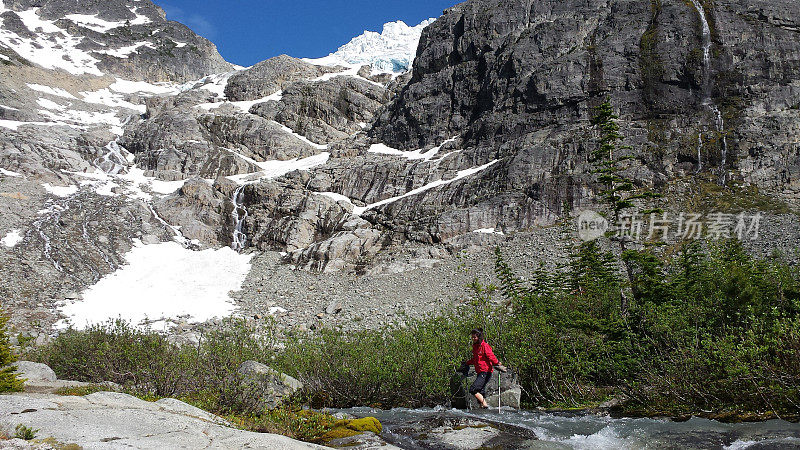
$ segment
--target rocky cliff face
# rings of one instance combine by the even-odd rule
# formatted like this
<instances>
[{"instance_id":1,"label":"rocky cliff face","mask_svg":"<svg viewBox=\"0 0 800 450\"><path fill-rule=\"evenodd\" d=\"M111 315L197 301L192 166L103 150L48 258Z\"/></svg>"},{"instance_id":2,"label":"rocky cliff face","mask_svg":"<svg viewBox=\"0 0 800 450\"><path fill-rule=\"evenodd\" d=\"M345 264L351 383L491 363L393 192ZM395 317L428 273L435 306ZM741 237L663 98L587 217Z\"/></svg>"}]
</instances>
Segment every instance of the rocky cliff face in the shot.
<instances>
[{"instance_id":1,"label":"rocky cliff face","mask_svg":"<svg viewBox=\"0 0 800 450\"><path fill-rule=\"evenodd\" d=\"M484 180L510 192L529 212L526 216L546 219L564 204L580 204L585 197L586 156L592 143L586 126L592 107L609 96L625 121L623 128L642 167L638 176L642 183L658 183L699 172L730 173L734 180L754 183L763 189L796 203L796 134L800 71L800 42L796 22L800 8L796 2L705 1L702 12L683 1L550 1L470 1L454 7L423 32L411 81L373 126L370 136L397 148L411 149L434 145L457 134L478 163L499 157L503 160ZM710 24L710 68L704 72L702 13ZM525 227L526 223L496 214L502 225ZM720 112L724 123L720 126L706 99ZM710 100L703 97L703 86L710 85ZM727 155L723 155L723 136L727 142Z\"/></svg>"},{"instance_id":2,"label":"rocky cliff face","mask_svg":"<svg viewBox=\"0 0 800 450\"><path fill-rule=\"evenodd\" d=\"M371 276L428 267L465 249L494 247L512 233L529 233L595 201L589 154L597 143L588 121L594 107L609 97L621 116L620 123L635 163L630 172L638 184L671 193L674 202L699 182L755 189L761 202L799 206L800 102L800 6L793 1L571 0L471 0L451 8L424 29L411 73L398 76L338 59L302 60L283 55L243 70L226 63L211 44L179 24L165 20L163 12L147 0L100 2L5 0L0 6L0 205L9 213L0 218L0 236L23 237L0 251L4 277L2 294L53 323L53 305L119 268L130 246L176 240L189 249L229 247L257 255L280 252L283 264L307 271ZM453 287L431 285L426 301ZM250 293L242 293L239 306L251 312Z\"/></svg>"}]
</instances>

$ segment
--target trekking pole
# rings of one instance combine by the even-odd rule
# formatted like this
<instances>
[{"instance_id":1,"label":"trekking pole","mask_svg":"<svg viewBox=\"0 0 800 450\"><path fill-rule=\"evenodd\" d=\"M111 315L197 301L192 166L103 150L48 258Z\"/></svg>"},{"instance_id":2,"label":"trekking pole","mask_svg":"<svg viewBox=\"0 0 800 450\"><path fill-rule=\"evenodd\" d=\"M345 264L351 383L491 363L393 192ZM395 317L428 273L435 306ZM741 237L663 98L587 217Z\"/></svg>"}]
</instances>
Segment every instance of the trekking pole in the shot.
<instances>
[{"instance_id":1,"label":"trekking pole","mask_svg":"<svg viewBox=\"0 0 800 450\"><path fill-rule=\"evenodd\" d=\"M501 372L498 368L498 414L502 413L501 412L501 393L502 395L501 388Z\"/></svg>"}]
</instances>

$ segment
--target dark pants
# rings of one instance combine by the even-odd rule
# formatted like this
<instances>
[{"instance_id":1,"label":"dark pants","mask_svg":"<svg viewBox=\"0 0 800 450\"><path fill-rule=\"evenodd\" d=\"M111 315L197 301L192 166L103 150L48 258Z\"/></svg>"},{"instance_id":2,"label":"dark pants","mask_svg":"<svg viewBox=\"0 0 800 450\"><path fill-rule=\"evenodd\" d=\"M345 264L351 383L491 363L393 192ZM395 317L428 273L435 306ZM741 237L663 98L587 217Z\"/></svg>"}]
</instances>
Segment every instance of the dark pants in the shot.
<instances>
[{"instance_id":1,"label":"dark pants","mask_svg":"<svg viewBox=\"0 0 800 450\"><path fill-rule=\"evenodd\" d=\"M491 378L491 372L478 372L476 377L471 387L469 392L473 395L477 393L481 393L485 398L486 394L486 387L488 383Z\"/></svg>"}]
</instances>

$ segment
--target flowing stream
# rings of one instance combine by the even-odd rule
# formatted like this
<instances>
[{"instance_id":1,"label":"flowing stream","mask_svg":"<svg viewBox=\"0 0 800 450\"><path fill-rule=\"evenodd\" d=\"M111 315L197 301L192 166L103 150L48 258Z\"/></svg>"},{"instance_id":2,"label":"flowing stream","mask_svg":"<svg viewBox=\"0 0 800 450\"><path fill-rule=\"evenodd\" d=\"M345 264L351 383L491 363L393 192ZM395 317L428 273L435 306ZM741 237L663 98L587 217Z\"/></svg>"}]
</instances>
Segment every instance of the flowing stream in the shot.
<instances>
[{"instance_id":1,"label":"flowing stream","mask_svg":"<svg viewBox=\"0 0 800 450\"><path fill-rule=\"evenodd\" d=\"M708 109L714 116L714 122L716 130L721 137L722 153L721 158L720 179L722 184L725 184L727 175L726 165L727 163L727 140L725 134L725 129L724 119L719 109L713 102L711 88L711 59L710 54L712 41L710 27L703 7L699 0L691 0L691 2L698 13L701 21L702 27L703 63L702 101L702 105ZM702 171L702 133L700 133L698 139L698 172Z\"/></svg>"},{"instance_id":2,"label":"flowing stream","mask_svg":"<svg viewBox=\"0 0 800 450\"><path fill-rule=\"evenodd\" d=\"M752 423L728 424L696 417L684 422L644 418L612 418L606 415L587 413L557 413L508 409L481 411L456 410L439 407L431 409L395 409L386 411L362 407L340 411L360 417L371 416L378 418L384 427L381 436L390 443L405 449L452 448L520 448L543 449L651 449L674 448L733 449L800 448L800 425L780 420Z\"/></svg>"}]
</instances>

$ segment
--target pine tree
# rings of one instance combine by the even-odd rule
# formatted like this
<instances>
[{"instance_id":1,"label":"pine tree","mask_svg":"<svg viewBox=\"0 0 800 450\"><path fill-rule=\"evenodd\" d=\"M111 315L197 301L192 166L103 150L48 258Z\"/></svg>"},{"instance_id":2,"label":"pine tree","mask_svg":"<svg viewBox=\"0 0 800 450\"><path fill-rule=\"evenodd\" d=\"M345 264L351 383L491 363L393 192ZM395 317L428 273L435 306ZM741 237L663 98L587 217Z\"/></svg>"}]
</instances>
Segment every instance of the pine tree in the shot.
<instances>
[{"instance_id":1,"label":"pine tree","mask_svg":"<svg viewBox=\"0 0 800 450\"><path fill-rule=\"evenodd\" d=\"M0 368L0 392L10 392L23 390L23 382L17 377L16 368L9 365L17 360L11 349L10 343L7 335L6 326L8 318L4 316L0 316Z\"/></svg>"},{"instance_id":2,"label":"pine tree","mask_svg":"<svg viewBox=\"0 0 800 450\"><path fill-rule=\"evenodd\" d=\"M610 100L606 99L602 104L595 109L595 115L591 120L591 124L600 130L600 139L598 147L592 154L590 160L596 166L594 173L598 174L597 180L603 187L600 196L612 210L614 223L618 222L621 214L626 210L635 207L635 200L656 198L661 196L648 190L636 191L633 180L624 174L635 157L631 155L619 155L618 150L627 149L631 147L618 145L623 138L617 123L618 116L614 113Z\"/></svg>"},{"instance_id":3,"label":"pine tree","mask_svg":"<svg viewBox=\"0 0 800 450\"><path fill-rule=\"evenodd\" d=\"M597 174L597 180L603 187L599 195L612 212L612 224L618 225L621 215L627 210L636 207L636 200L644 200L657 198L661 195L645 189L636 189L633 179L627 176L625 172L631 165L635 157L631 155L620 155L619 150L631 148L619 144L623 139L617 120L619 116L615 114L609 98L595 109L595 114L591 120L591 124L600 130L600 138L598 146L591 154L589 161L596 165L593 172ZM626 270L629 282L634 289L633 296L637 298L631 265L628 260L623 258L623 264ZM627 295L622 289L620 309L623 315L627 313L628 305ZM617 239L622 255L627 251L625 238L621 236ZM641 212L645 214L659 211L653 209Z\"/></svg>"}]
</instances>

